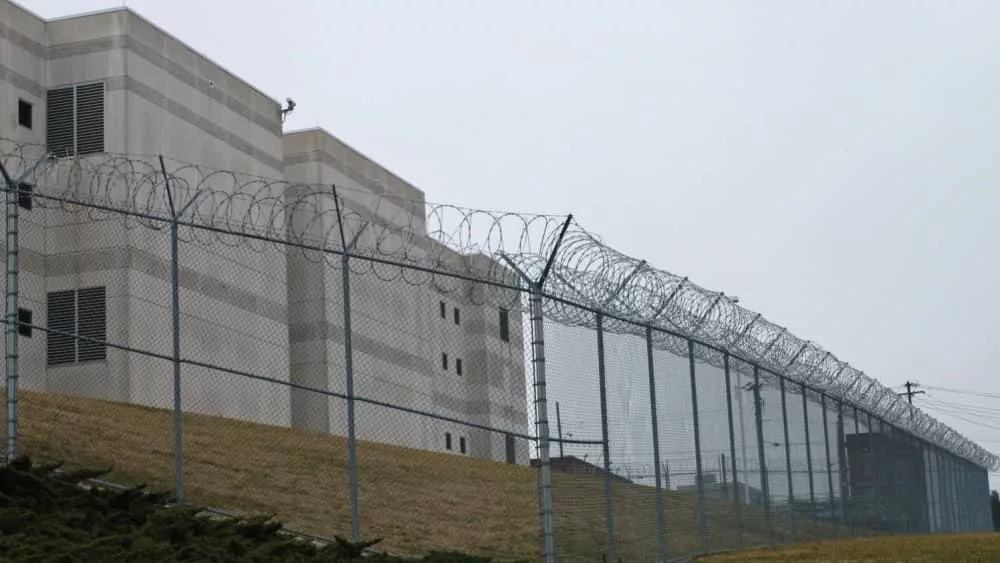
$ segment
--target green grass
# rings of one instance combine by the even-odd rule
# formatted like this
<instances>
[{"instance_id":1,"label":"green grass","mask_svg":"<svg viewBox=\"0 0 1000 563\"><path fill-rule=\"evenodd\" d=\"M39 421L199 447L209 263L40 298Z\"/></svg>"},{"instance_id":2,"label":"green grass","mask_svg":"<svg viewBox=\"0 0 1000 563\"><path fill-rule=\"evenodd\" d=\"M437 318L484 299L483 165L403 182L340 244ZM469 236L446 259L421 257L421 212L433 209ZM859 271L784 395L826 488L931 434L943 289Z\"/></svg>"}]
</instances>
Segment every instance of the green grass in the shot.
<instances>
[{"instance_id":1,"label":"green grass","mask_svg":"<svg viewBox=\"0 0 1000 563\"><path fill-rule=\"evenodd\" d=\"M707 563L790 561L800 562L831 562L835 561L900 563L905 562L936 562L947 563L1000 561L1000 534L994 533L898 536L804 544L767 549L739 552L697 559L697 561Z\"/></svg>"},{"instance_id":2,"label":"green grass","mask_svg":"<svg viewBox=\"0 0 1000 563\"><path fill-rule=\"evenodd\" d=\"M491 461L365 442L358 443L360 518L363 539L385 538L378 546L394 554L413 555L447 549L505 560L537 558L540 545L536 469ZM328 536L349 534L351 526L345 438L194 414L183 415L186 501L239 512L274 515L291 528ZM88 399L26 392L21 395L21 452L39 461L64 461L69 468L111 468L108 479L125 484L145 484L157 489L172 490L174 479L172 415L170 411ZM599 561L606 548L603 477L554 473L555 532L560 559ZM658 550L654 488L615 482L613 492L617 554L625 561L652 560ZM671 556L700 551L695 496L670 491L666 493L667 541ZM709 499L705 506L710 551L738 548L733 503ZM745 509L743 547L768 544L761 511ZM813 530L810 522L800 522L799 537L834 538L835 529L822 525ZM786 515L775 514L777 542L791 541Z\"/></svg>"}]
</instances>

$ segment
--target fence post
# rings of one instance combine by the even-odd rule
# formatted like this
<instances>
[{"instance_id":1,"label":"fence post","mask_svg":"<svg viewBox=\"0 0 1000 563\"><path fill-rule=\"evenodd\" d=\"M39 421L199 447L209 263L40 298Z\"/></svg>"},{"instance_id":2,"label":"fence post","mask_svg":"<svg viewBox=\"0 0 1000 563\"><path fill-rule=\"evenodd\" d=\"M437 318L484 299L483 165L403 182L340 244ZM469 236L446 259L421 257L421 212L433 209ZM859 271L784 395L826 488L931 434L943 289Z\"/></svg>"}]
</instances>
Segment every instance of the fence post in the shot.
<instances>
[{"instance_id":1,"label":"fence post","mask_svg":"<svg viewBox=\"0 0 1000 563\"><path fill-rule=\"evenodd\" d=\"M532 363L534 378L534 386L539 463L539 497L541 528L542 558L547 563L555 563L555 547L550 450L550 432L547 411L547 404L544 341L543 288L560 247L573 218L572 213L567 217L553 246L547 262L538 280L532 280L507 254L501 254L502 258L513 268L530 289L529 303L532 338Z\"/></svg>"},{"instance_id":2,"label":"fence post","mask_svg":"<svg viewBox=\"0 0 1000 563\"><path fill-rule=\"evenodd\" d=\"M345 379L347 403L348 464L352 538L354 542L360 542L360 514L358 486L357 453L354 382L351 305L350 278L350 257L357 242L367 226L367 222L363 224L353 236L351 241L347 242L343 215L336 187L333 186L333 197L336 210L343 252L341 256L344 348L345 358Z\"/></svg>"},{"instance_id":3,"label":"fence post","mask_svg":"<svg viewBox=\"0 0 1000 563\"><path fill-rule=\"evenodd\" d=\"M960 502L959 513L961 516L961 531L966 532L970 531L969 521L969 517L971 513L969 502L968 488L966 476L966 469L964 460L956 456L956 467L959 478L960 491L958 497Z\"/></svg>"},{"instance_id":4,"label":"fence post","mask_svg":"<svg viewBox=\"0 0 1000 563\"><path fill-rule=\"evenodd\" d=\"M753 370L754 383L752 387L753 389L755 420L757 439L762 491L764 507L765 524L768 530L769 544L774 545L775 541L774 530L771 513L771 503L764 442L763 421L763 405L760 391L761 387L758 366L754 365Z\"/></svg>"},{"instance_id":5,"label":"fence post","mask_svg":"<svg viewBox=\"0 0 1000 563\"><path fill-rule=\"evenodd\" d=\"M11 462L16 457L19 419L19 358L18 354L19 262L19 207L18 203L21 181L13 181L3 167L3 176L6 186L6 236L5 337L5 380L7 407L6 462Z\"/></svg>"},{"instance_id":6,"label":"fence post","mask_svg":"<svg viewBox=\"0 0 1000 563\"><path fill-rule=\"evenodd\" d=\"M890 528L896 533L903 533L907 528L910 515L910 508L902 503L902 493L905 489L904 474L897 470L898 464L897 457L902 451L896 446L902 438L896 428L883 419L881 423L884 434L889 437L888 441L883 439L884 463L885 478L889 483L889 491L891 495L891 501L889 505L890 522L894 522ZM894 513L896 518L891 518Z\"/></svg>"},{"instance_id":7,"label":"fence post","mask_svg":"<svg viewBox=\"0 0 1000 563\"><path fill-rule=\"evenodd\" d=\"M786 399L786 391L785 378L782 376L778 376L781 396L781 403L782 419L784 435L784 444L786 463L789 521L793 542L798 540L794 503L793 472L790 451L791 450L790 443Z\"/></svg>"},{"instance_id":8,"label":"fence post","mask_svg":"<svg viewBox=\"0 0 1000 563\"><path fill-rule=\"evenodd\" d=\"M937 533L937 503L934 460L933 453L927 443L922 438L919 442L924 460L925 468L925 473L924 478L928 501L928 533Z\"/></svg>"},{"instance_id":9,"label":"fence post","mask_svg":"<svg viewBox=\"0 0 1000 563\"><path fill-rule=\"evenodd\" d=\"M178 211L176 202L162 154L159 161L171 216L170 223L171 251L171 283L172 297L171 302L172 328L173 398L174 453L175 471L175 496L178 504L184 504L182 436L182 403L180 324L179 267L179 222L184 213L196 202L202 192L196 192Z\"/></svg>"},{"instance_id":10,"label":"fence post","mask_svg":"<svg viewBox=\"0 0 1000 563\"><path fill-rule=\"evenodd\" d=\"M976 504L973 502L972 493L971 478L969 462L963 458L961 462L963 474L963 487L964 493L963 498L966 502L965 510L966 514L966 532L974 531L976 527L975 524L976 512L975 508Z\"/></svg>"},{"instance_id":11,"label":"fence post","mask_svg":"<svg viewBox=\"0 0 1000 563\"><path fill-rule=\"evenodd\" d=\"M531 289L530 300L530 322L532 329L532 359L535 379L534 383L536 416L536 431L539 443L539 487L542 533L543 559L548 563L555 563L555 551L549 431L547 412L544 341L544 326L542 292L540 285Z\"/></svg>"},{"instance_id":12,"label":"fence post","mask_svg":"<svg viewBox=\"0 0 1000 563\"><path fill-rule=\"evenodd\" d=\"M738 477L735 447L735 431L733 419L732 389L731 385L730 364L730 357L728 353L724 353L724 371L726 390L726 396L730 453L730 459L732 470L732 488L735 506L736 516L737 546L743 547L743 532L742 513L743 495L741 492Z\"/></svg>"},{"instance_id":13,"label":"fence post","mask_svg":"<svg viewBox=\"0 0 1000 563\"><path fill-rule=\"evenodd\" d=\"M13 461L17 454L17 444L19 433L19 366L18 341L20 321L19 316L19 200L25 180L41 166L50 156L46 153L29 169L16 180L12 179L4 165L0 161L0 172L6 188L6 243L5 330L5 380L7 411L7 428L5 450L5 458L7 462Z\"/></svg>"},{"instance_id":14,"label":"fence post","mask_svg":"<svg viewBox=\"0 0 1000 563\"><path fill-rule=\"evenodd\" d=\"M938 531L938 524L937 513L938 515L934 460L933 453L928 444L922 439L918 439L918 444L921 450L921 455L923 459L924 469L923 480L927 498L927 533L934 533Z\"/></svg>"},{"instance_id":15,"label":"fence post","mask_svg":"<svg viewBox=\"0 0 1000 563\"><path fill-rule=\"evenodd\" d=\"M970 531L979 531L978 518L979 513L976 507L981 505L982 500L978 498L975 471L972 461L965 460L966 470L967 492L970 502Z\"/></svg>"},{"instance_id":16,"label":"fence post","mask_svg":"<svg viewBox=\"0 0 1000 563\"><path fill-rule=\"evenodd\" d=\"M609 436L606 379L605 355L603 325L603 314L596 313L599 388L604 468L605 513L608 553L608 561L616 561L612 491L612 481Z\"/></svg>"},{"instance_id":17,"label":"fence post","mask_svg":"<svg viewBox=\"0 0 1000 563\"><path fill-rule=\"evenodd\" d=\"M943 453L937 445L932 446L935 459L935 465L938 505L937 509L938 513L938 524L939 532L950 532L950 502L947 487L947 479L945 463Z\"/></svg>"},{"instance_id":18,"label":"fence post","mask_svg":"<svg viewBox=\"0 0 1000 563\"><path fill-rule=\"evenodd\" d=\"M951 516L950 495L948 489L947 469L945 457L943 451L936 444L933 448L936 460L935 464L937 472L938 493L939 505L940 532L951 532Z\"/></svg>"},{"instance_id":19,"label":"fence post","mask_svg":"<svg viewBox=\"0 0 1000 563\"><path fill-rule=\"evenodd\" d=\"M165 189L171 214L170 227L171 267L171 296L173 386L173 419L174 441L175 484L175 494L177 503L184 504L183 456L182 449L182 406L180 338L179 258L178 214L170 181L162 155L158 159L163 176Z\"/></svg>"},{"instance_id":20,"label":"fence post","mask_svg":"<svg viewBox=\"0 0 1000 563\"><path fill-rule=\"evenodd\" d=\"M699 531L703 553L708 553L707 526L705 507L705 497L700 438L700 427L698 409L696 374L694 351L694 342L688 338L688 345L690 380L692 399L693 422L696 460L696 481L699 521Z\"/></svg>"},{"instance_id":21,"label":"fence post","mask_svg":"<svg viewBox=\"0 0 1000 563\"><path fill-rule=\"evenodd\" d=\"M343 311L346 389L347 401L348 464L349 474L349 486L351 510L351 525L353 542L360 542L360 524L358 490L357 455L354 386L351 306L349 255L346 247L341 261L342 277L342 294Z\"/></svg>"},{"instance_id":22,"label":"fence post","mask_svg":"<svg viewBox=\"0 0 1000 563\"><path fill-rule=\"evenodd\" d=\"M880 419L868 412L869 431L872 441L872 448L875 497L875 504L872 511L875 521L871 528L872 535L877 531L883 531L882 528L886 528L889 533L893 531L891 516L885 508L889 506L891 498L891 485L884 470L886 459L884 446L886 442L884 431Z\"/></svg>"},{"instance_id":23,"label":"fence post","mask_svg":"<svg viewBox=\"0 0 1000 563\"><path fill-rule=\"evenodd\" d=\"M983 531L993 531L991 500L983 500L983 510L982 508ZM988 469L979 467L979 472L980 488L981 494L990 499L991 491L989 481Z\"/></svg>"},{"instance_id":24,"label":"fence post","mask_svg":"<svg viewBox=\"0 0 1000 563\"><path fill-rule=\"evenodd\" d=\"M920 472L916 477L916 481L914 484L915 491L919 493L919 498L923 501L918 505L919 516L914 525L914 532L921 534L926 533L929 528L928 524L929 520L929 495L926 478L927 464L922 442L914 435L909 435L910 439L910 443L916 451L916 456L919 461Z\"/></svg>"},{"instance_id":25,"label":"fence post","mask_svg":"<svg viewBox=\"0 0 1000 563\"><path fill-rule=\"evenodd\" d=\"M983 531L991 531L994 529L992 519L991 501L985 500L983 506ZM991 493L991 488L990 490L988 469L984 468L980 468L981 491L989 500Z\"/></svg>"},{"instance_id":26,"label":"fence post","mask_svg":"<svg viewBox=\"0 0 1000 563\"><path fill-rule=\"evenodd\" d=\"M960 533L965 531L965 523L964 504L962 496L963 493L961 479L961 470L959 458L955 454L951 454L953 473L955 477L955 500L958 530Z\"/></svg>"},{"instance_id":27,"label":"fence post","mask_svg":"<svg viewBox=\"0 0 1000 563\"><path fill-rule=\"evenodd\" d=\"M858 507L858 496L855 489L851 489L851 525L854 531L854 535L859 536L863 535L864 530L859 530L859 516L861 511ZM854 414L854 434L857 439L858 444L854 451L860 450L861 446L861 425L858 416L858 407L852 407Z\"/></svg>"},{"instance_id":28,"label":"fence post","mask_svg":"<svg viewBox=\"0 0 1000 563\"><path fill-rule=\"evenodd\" d=\"M879 504L879 501L882 495L880 490L877 486L879 475L878 459L875 453L875 436L873 418L870 412L864 411L867 418L867 433L869 446L868 451L870 457L872 461L872 475L874 494L869 499L865 512L867 523L865 527L866 535L873 535L874 529L872 518L872 514Z\"/></svg>"},{"instance_id":29,"label":"fence post","mask_svg":"<svg viewBox=\"0 0 1000 563\"><path fill-rule=\"evenodd\" d=\"M963 532L963 520L961 496L961 491L960 474L957 457L953 453L949 452L949 457L951 464L951 468L953 479L953 500L955 508L956 520L956 532Z\"/></svg>"},{"instance_id":30,"label":"fence post","mask_svg":"<svg viewBox=\"0 0 1000 563\"><path fill-rule=\"evenodd\" d=\"M954 524L954 519L952 511L953 507L952 505L953 497L951 489L950 470L947 455L941 447L937 447L938 453L938 463L941 485L941 494L943 514L944 531L950 533L955 531Z\"/></svg>"},{"instance_id":31,"label":"fence post","mask_svg":"<svg viewBox=\"0 0 1000 563\"><path fill-rule=\"evenodd\" d=\"M968 503L966 508L968 512L967 521L967 531L974 531L976 528L975 522L976 512L975 508L976 504L973 498L973 490L971 478L970 462L964 459L962 460L963 470L963 481L965 485L965 497Z\"/></svg>"},{"instance_id":32,"label":"fence post","mask_svg":"<svg viewBox=\"0 0 1000 563\"><path fill-rule=\"evenodd\" d=\"M896 447L898 434L897 429L882 419L881 424L884 435L890 439L883 438L883 470L886 480L889 484L888 489L891 499L889 504L890 528L895 534L905 532L910 515L908 507L903 504L901 495L904 485L903 474L897 470L897 456L901 451Z\"/></svg>"},{"instance_id":33,"label":"fence post","mask_svg":"<svg viewBox=\"0 0 1000 563\"><path fill-rule=\"evenodd\" d=\"M841 482L841 504L842 524L848 537L854 536L853 521L853 516L849 502L849 496L853 494L853 488L850 481L849 468L847 461L845 414L845 405L843 400L838 400L838 434L837 439L838 459Z\"/></svg>"},{"instance_id":34,"label":"fence post","mask_svg":"<svg viewBox=\"0 0 1000 563\"><path fill-rule=\"evenodd\" d=\"M656 488L656 500L658 547L659 561L663 563L667 560L666 525L665 520L664 497L662 482L661 463L659 441L655 381L655 374L652 335L652 328L646 326L646 344L650 399L650 410L651 414L655 480Z\"/></svg>"},{"instance_id":35,"label":"fence post","mask_svg":"<svg viewBox=\"0 0 1000 563\"><path fill-rule=\"evenodd\" d=\"M958 532L954 484L954 478L952 460L951 454L942 449L942 457L944 460L944 470L948 503L949 525L949 532Z\"/></svg>"},{"instance_id":36,"label":"fence post","mask_svg":"<svg viewBox=\"0 0 1000 563\"><path fill-rule=\"evenodd\" d=\"M956 458L957 468L959 475L960 490L959 499L961 504L960 509L962 528L963 532L969 532L969 516L971 513L969 503L967 482L966 481L966 471L964 459Z\"/></svg>"},{"instance_id":37,"label":"fence post","mask_svg":"<svg viewBox=\"0 0 1000 563\"><path fill-rule=\"evenodd\" d=\"M825 393L820 393L820 402L822 413L825 455L825 468L827 476L828 494L828 503L830 511L831 519L834 523L834 527L836 531L836 537L840 538L840 526L838 521L832 517L836 514L835 507L835 500L834 493L832 464L830 454L829 424L826 399L827 397Z\"/></svg>"},{"instance_id":38,"label":"fence post","mask_svg":"<svg viewBox=\"0 0 1000 563\"><path fill-rule=\"evenodd\" d=\"M950 452L948 454L952 480L952 495L955 517L955 532L962 532L962 520L960 496L961 492L960 490L958 470L957 465L957 461L954 454Z\"/></svg>"},{"instance_id":39,"label":"fence post","mask_svg":"<svg viewBox=\"0 0 1000 563\"><path fill-rule=\"evenodd\" d=\"M806 445L806 456L808 471L810 507L812 513L813 527L813 537L818 537L818 513L816 504L814 478L814 473L812 463L812 455L809 426L808 400L807 395L808 390L805 384L801 384L803 413L804 434Z\"/></svg>"}]
</instances>

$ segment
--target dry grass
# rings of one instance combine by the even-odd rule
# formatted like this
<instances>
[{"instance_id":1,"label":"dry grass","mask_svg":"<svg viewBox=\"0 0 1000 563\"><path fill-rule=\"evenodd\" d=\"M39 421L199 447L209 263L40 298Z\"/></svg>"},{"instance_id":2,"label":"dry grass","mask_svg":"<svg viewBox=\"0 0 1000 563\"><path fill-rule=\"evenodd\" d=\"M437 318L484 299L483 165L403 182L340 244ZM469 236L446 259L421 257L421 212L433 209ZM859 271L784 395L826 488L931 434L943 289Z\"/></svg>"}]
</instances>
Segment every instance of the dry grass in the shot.
<instances>
[{"instance_id":1,"label":"dry grass","mask_svg":"<svg viewBox=\"0 0 1000 563\"><path fill-rule=\"evenodd\" d=\"M537 559L539 536L536 471L530 468L457 456L363 442L358 444L360 514L364 538L384 537L381 547L400 554L419 554L434 549L452 549L506 560ZM350 522L346 441L340 437L185 413L184 432L185 489L188 501L235 511L275 514L290 527L328 536L349 534ZM172 491L174 481L172 413L168 411L73 397L21 393L21 451L40 461L61 460L71 466L112 467L112 480ZM606 547L602 477L558 474L554 474L557 543L562 560L599 560ZM651 560L657 551L655 492L652 487L615 483L614 496L617 553L626 561ZM667 492L667 541L672 556L700 550L696 504L692 495ZM732 503L709 499L706 508L711 551L739 547ZM745 511L744 546L767 544L760 512ZM813 531L804 522L800 533L832 538L835 531L825 526ZM778 541L791 540L781 515L775 517Z\"/></svg>"},{"instance_id":2,"label":"dry grass","mask_svg":"<svg viewBox=\"0 0 1000 563\"><path fill-rule=\"evenodd\" d=\"M905 562L940 562L944 563L1000 561L1000 534L972 534L897 536L807 544L740 552L698 559L706 563L786 561L831 562L835 561L900 563Z\"/></svg>"}]
</instances>

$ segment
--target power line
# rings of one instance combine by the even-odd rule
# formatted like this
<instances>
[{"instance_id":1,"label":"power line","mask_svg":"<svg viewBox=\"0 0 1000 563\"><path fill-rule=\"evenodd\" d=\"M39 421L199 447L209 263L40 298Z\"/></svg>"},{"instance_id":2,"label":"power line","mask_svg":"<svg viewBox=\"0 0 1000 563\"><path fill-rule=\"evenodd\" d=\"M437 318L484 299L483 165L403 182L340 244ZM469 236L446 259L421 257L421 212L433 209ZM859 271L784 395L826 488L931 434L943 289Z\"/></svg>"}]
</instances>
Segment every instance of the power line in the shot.
<instances>
[{"instance_id":1,"label":"power line","mask_svg":"<svg viewBox=\"0 0 1000 563\"><path fill-rule=\"evenodd\" d=\"M1000 399L1000 394L994 393L986 393L981 391L956 389L924 385L923 387L928 390L935 391L958 394L968 395L986 398L996 399Z\"/></svg>"},{"instance_id":2,"label":"power line","mask_svg":"<svg viewBox=\"0 0 1000 563\"><path fill-rule=\"evenodd\" d=\"M923 407L929 407L944 410L950 410L962 415L976 415L986 417L996 417L1000 418L1000 411L991 408L968 404L940 401L928 397L922 404Z\"/></svg>"},{"instance_id":3,"label":"power line","mask_svg":"<svg viewBox=\"0 0 1000 563\"><path fill-rule=\"evenodd\" d=\"M936 410L943 414L963 421L968 423L993 430L1000 431L1000 427L965 417L964 415L969 413L964 412L959 408L935 405L932 404L927 406L931 410Z\"/></svg>"}]
</instances>

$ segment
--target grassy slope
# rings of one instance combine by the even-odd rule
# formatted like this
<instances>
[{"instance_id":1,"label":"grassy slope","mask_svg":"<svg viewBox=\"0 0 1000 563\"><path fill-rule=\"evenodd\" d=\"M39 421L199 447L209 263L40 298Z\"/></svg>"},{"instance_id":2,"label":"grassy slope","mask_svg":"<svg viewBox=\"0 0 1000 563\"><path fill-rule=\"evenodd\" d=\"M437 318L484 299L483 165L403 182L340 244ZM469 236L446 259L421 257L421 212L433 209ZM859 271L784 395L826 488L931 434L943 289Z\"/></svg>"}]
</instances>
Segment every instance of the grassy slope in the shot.
<instances>
[{"instance_id":1,"label":"grassy slope","mask_svg":"<svg viewBox=\"0 0 1000 563\"><path fill-rule=\"evenodd\" d=\"M770 561L794 561L913 562L944 562L1000 561L1000 534L965 534L885 537L876 539L851 540L800 545L741 552L698 559L707 563Z\"/></svg>"},{"instance_id":2,"label":"grassy slope","mask_svg":"<svg viewBox=\"0 0 1000 563\"><path fill-rule=\"evenodd\" d=\"M385 537L380 547L403 555L445 548L500 558L536 558L538 550L537 474L534 469L451 455L362 442L358 448L361 529L364 538ZM345 439L338 437L198 415L184 415L185 490L188 501L230 510L274 514L290 527L328 536L349 534L350 520ZM40 461L61 460L71 467L111 467L113 480L171 490L174 482L172 412L100 401L23 392L21 402L21 451ZM606 546L602 478L558 474L554 475L557 544L562 558L595 560ZM615 483L614 491L617 554L627 560L649 560L657 551L655 491L650 487ZM667 492L667 540L672 555L699 550L696 504L692 495ZM733 504L709 499L706 512L711 551L736 547ZM766 545L761 514L751 511L745 515L744 545ZM783 517L777 540L787 537ZM832 531L824 528L820 533L828 538Z\"/></svg>"}]
</instances>

